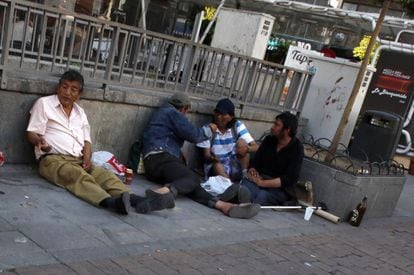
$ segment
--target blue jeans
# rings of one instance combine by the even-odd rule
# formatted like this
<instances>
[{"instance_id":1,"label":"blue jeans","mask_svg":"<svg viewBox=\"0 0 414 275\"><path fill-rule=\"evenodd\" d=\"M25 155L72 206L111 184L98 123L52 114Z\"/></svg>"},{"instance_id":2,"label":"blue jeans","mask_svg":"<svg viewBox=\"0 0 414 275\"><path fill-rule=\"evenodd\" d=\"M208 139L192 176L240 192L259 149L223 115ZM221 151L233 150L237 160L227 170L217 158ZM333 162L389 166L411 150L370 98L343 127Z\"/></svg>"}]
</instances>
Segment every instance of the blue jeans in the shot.
<instances>
[{"instance_id":1,"label":"blue jeans","mask_svg":"<svg viewBox=\"0 0 414 275\"><path fill-rule=\"evenodd\" d=\"M245 178L241 180L241 185L242 185L248 188L251 193L251 198L253 203L257 203L261 205L280 205L287 201L288 201L288 196L283 189L279 188L265 188L261 187Z\"/></svg>"}]
</instances>

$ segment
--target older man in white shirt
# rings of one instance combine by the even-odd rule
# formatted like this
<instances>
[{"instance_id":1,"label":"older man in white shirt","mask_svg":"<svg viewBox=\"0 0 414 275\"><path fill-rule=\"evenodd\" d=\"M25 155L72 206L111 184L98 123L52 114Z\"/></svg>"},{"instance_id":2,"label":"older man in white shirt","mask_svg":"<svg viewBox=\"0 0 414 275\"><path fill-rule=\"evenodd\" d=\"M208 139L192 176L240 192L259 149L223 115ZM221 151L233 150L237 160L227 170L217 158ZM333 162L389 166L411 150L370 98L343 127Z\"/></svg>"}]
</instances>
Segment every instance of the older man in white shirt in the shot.
<instances>
[{"instance_id":1,"label":"older man in white shirt","mask_svg":"<svg viewBox=\"0 0 414 275\"><path fill-rule=\"evenodd\" d=\"M56 94L39 98L35 103L30 112L31 116L27 130L27 138L35 147L35 155L39 162L39 172L41 176L61 187L65 188L76 196L94 205L110 209L121 214L128 214L130 205L136 207L138 212L165 209L167 204L170 208L174 197L153 192L150 197L144 198L134 194L113 173L91 164L91 149L90 126L84 110L76 103L83 89L84 80L81 74L76 71L71 70L64 73L60 79Z\"/></svg>"}]
</instances>

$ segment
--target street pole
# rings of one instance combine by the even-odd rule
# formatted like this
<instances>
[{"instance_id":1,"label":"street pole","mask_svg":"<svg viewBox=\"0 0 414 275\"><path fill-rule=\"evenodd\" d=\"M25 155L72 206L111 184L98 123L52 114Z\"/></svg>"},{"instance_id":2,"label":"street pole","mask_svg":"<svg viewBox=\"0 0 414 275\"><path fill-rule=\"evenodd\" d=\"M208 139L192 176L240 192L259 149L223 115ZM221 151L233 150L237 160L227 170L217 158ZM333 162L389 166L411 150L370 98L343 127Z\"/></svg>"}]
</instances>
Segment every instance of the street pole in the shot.
<instances>
[{"instance_id":1,"label":"street pole","mask_svg":"<svg viewBox=\"0 0 414 275\"><path fill-rule=\"evenodd\" d=\"M141 0L141 26L143 30L146 30L146 7L145 0Z\"/></svg>"},{"instance_id":2,"label":"street pole","mask_svg":"<svg viewBox=\"0 0 414 275\"><path fill-rule=\"evenodd\" d=\"M220 10L224 5L225 4L225 0L222 0L215 12L214 16L213 17L210 21L205 30L202 36L199 41L199 42L201 45L204 41L208 33L216 19Z\"/></svg>"},{"instance_id":3,"label":"street pole","mask_svg":"<svg viewBox=\"0 0 414 275\"><path fill-rule=\"evenodd\" d=\"M329 152L332 154L326 154L325 161L330 162L334 156L338 147L341 137L342 139L343 132L348 122L351 111L359 91L362 81L365 76L367 67L370 59L370 55L375 44L383 22L392 0L385 0L381 9L379 17L377 21L369 43L367 48L365 54L363 61L361 65L349 99L346 106L338 127L336 131L335 135L329 148Z\"/></svg>"}]
</instances>

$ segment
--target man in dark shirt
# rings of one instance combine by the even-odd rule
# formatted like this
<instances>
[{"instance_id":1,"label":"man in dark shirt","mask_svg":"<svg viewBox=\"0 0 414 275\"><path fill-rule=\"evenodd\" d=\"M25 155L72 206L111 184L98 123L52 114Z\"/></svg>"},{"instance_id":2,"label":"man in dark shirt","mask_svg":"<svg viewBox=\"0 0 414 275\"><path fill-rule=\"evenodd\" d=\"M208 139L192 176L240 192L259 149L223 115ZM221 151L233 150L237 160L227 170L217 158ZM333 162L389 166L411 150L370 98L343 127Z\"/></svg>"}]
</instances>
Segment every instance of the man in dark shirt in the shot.
<instances>
[{"instance_id":1,"label":"man in dark shirt","mask_svg":"<svg viewBox=\"0 0 414 275\"><path fill-rule=\"evenodd\" d=\"M276 117L271 130L271 134L264 139L250 165L248 172L248 178L242 181L242 185L246 186L252 193L252 202L264 205L280 205L288 200L288 196L285 191L286 187L291 186L298 180L304 154L303 144L295 137L298 124L298 120L296 116L285 111Z\"/></svg>"}]
</instances>

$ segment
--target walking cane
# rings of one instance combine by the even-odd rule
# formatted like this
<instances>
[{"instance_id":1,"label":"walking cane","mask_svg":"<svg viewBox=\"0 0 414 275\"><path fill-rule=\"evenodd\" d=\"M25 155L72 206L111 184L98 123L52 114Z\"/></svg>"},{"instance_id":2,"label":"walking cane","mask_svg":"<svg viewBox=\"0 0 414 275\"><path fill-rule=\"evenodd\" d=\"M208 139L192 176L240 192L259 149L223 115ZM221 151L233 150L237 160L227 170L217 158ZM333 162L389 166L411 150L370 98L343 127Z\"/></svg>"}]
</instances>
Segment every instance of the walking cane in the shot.
<instances>
[{"instance_id":1,"label":"walking cane","mask_svg":"<svg viewBox=\"0 0 414 275\"><path fill-rule=\"evenodd\" d=\"M309 221L313 213L315 212L315 214L334 223L338 223L340 222L340 218L326 211L327 209L325 204L324 203L320 203L320 205L316 206L312 206L305 203L299 201L300 205L288 206L261 206L261 209L285 210L287 210L304 209L305 211L304 220Z\"/></svg>"}]
</instances>

